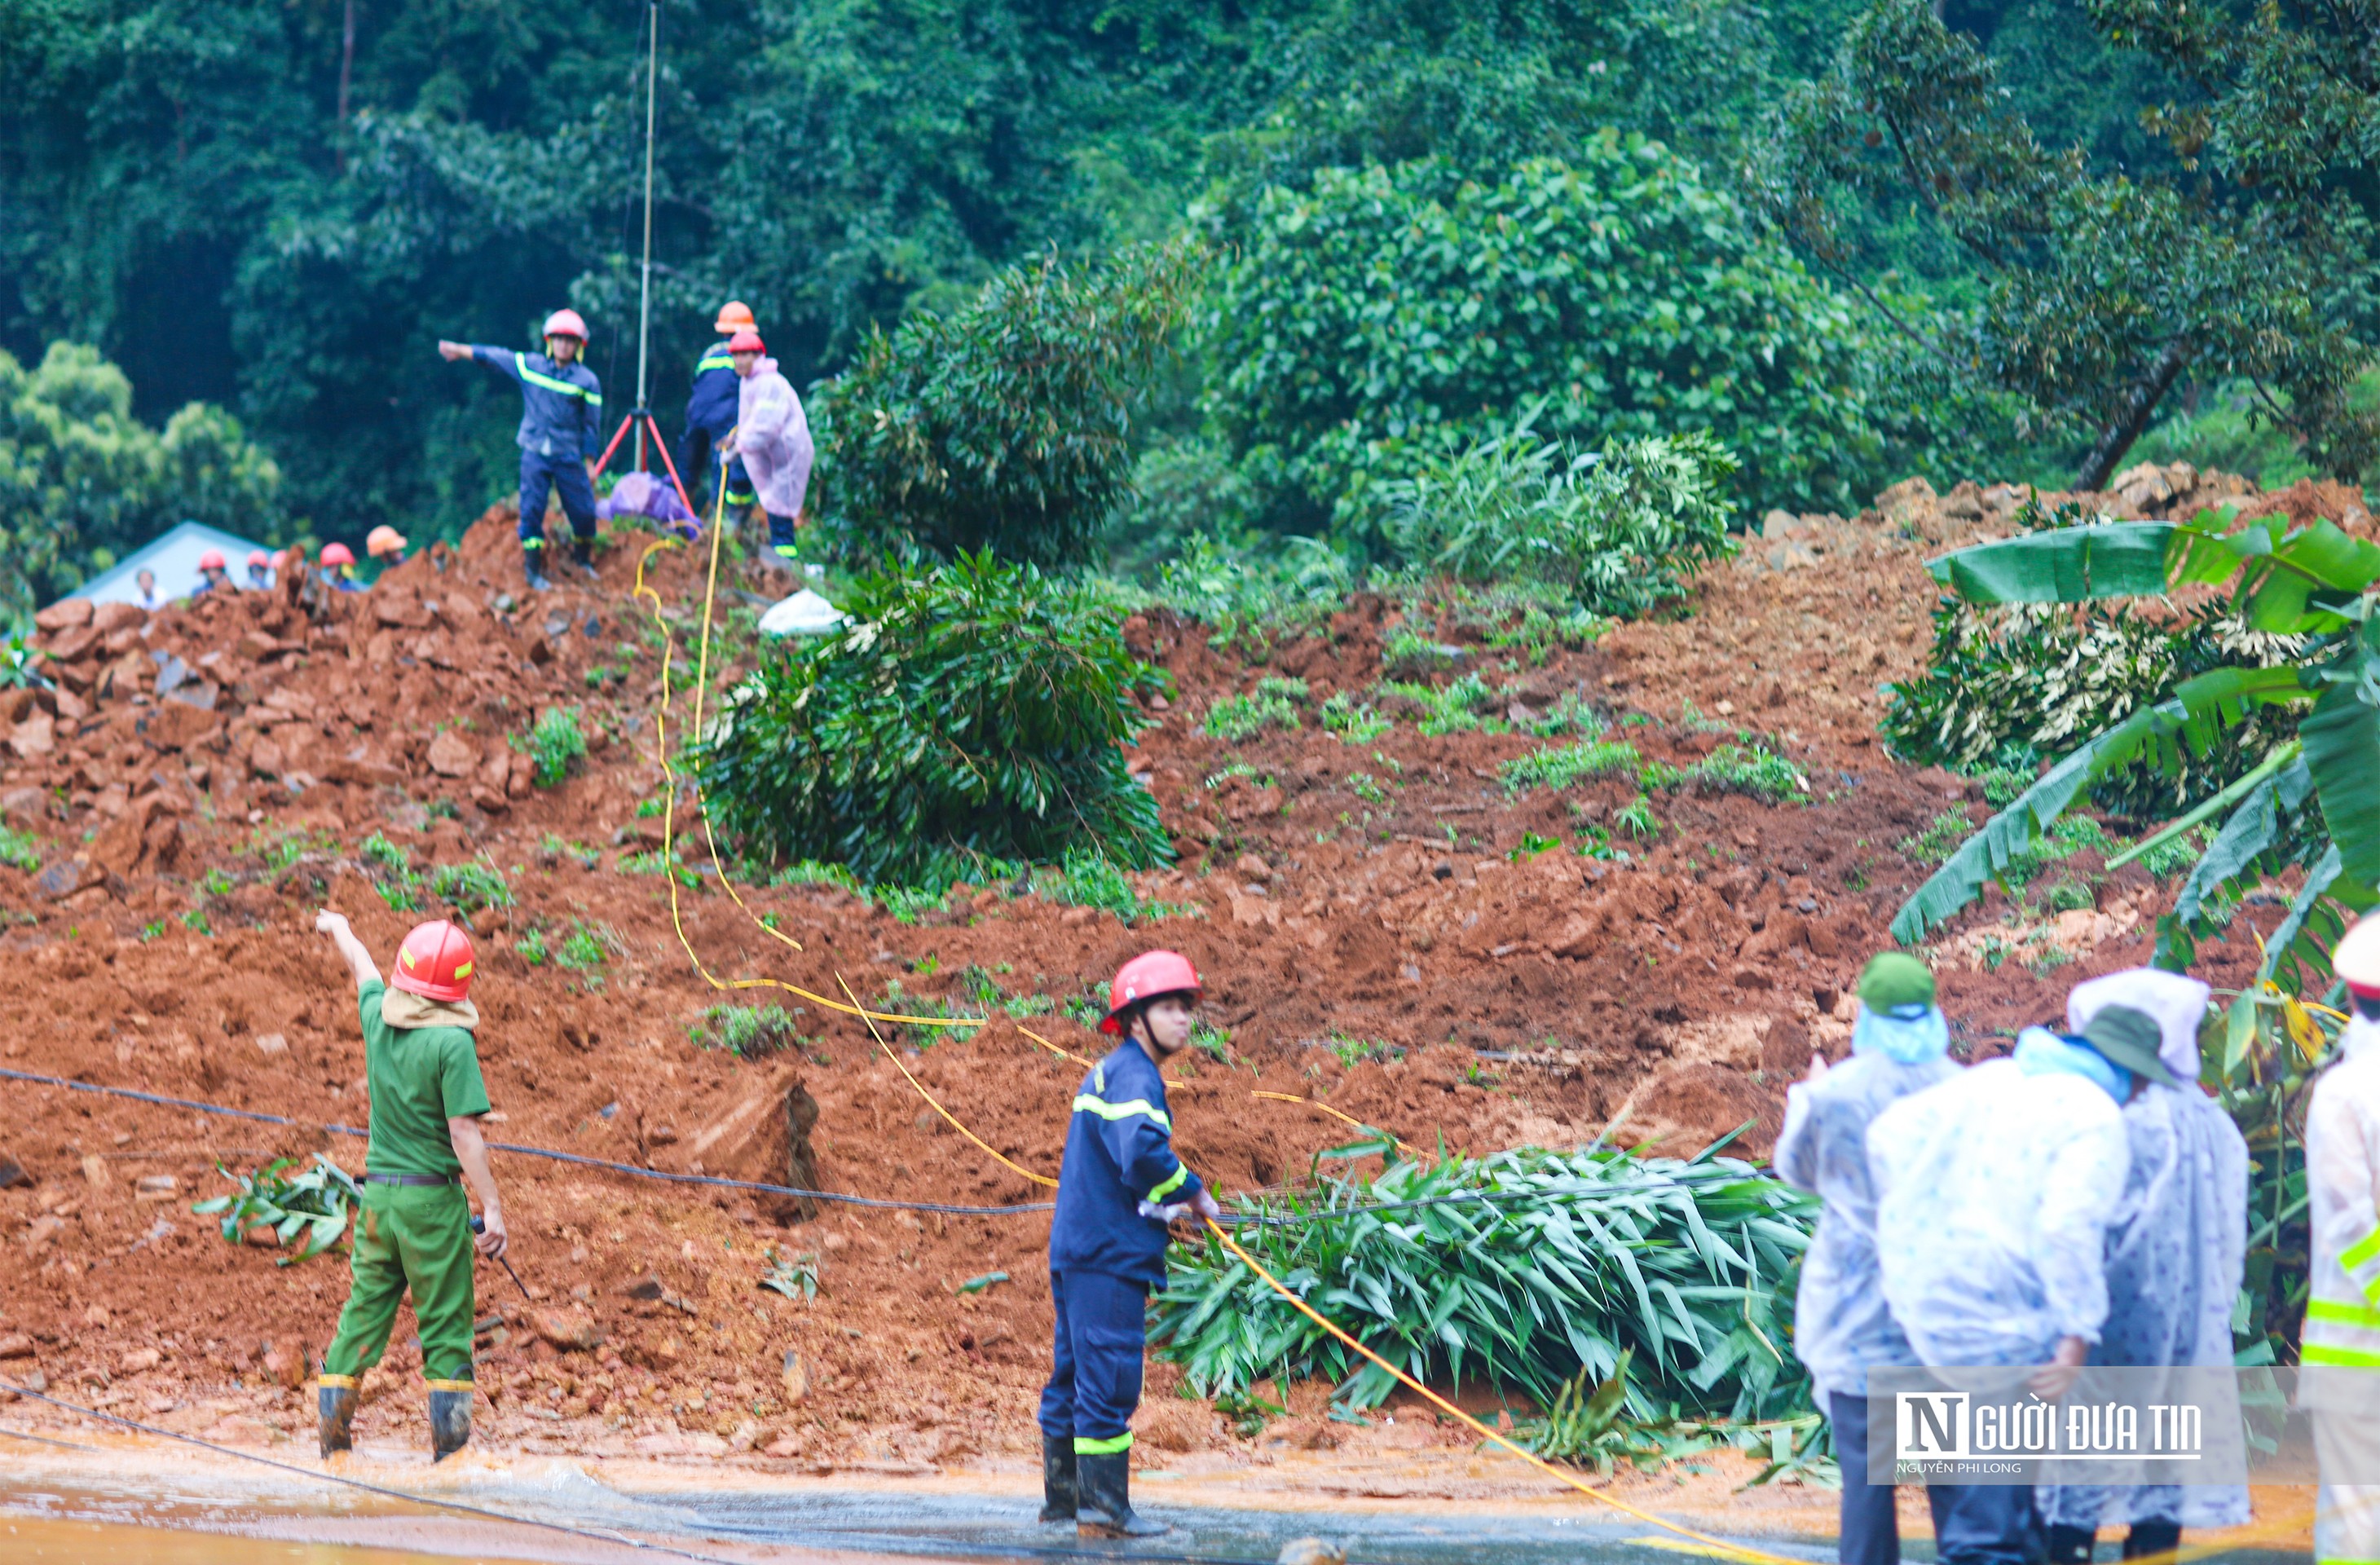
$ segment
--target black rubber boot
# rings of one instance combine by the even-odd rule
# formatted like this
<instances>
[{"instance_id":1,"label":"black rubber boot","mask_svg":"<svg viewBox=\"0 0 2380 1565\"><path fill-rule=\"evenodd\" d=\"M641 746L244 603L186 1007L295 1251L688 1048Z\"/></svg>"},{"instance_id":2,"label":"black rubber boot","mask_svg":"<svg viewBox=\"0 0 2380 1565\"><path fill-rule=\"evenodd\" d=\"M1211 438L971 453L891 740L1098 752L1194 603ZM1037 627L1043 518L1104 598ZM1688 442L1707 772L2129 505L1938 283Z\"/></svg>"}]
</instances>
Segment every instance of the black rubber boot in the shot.
<instances>
[{"instance_id":1,"label":"black rubber boot","mask_svg":"<svg viewBox=\"0 0 2380 1565\"><path fill-rule=\"evenodd\" d=\"M2170 1556L2180 1549L2182 1529L2177 1522L2132 1522L2122 1547L2121 1558L2128 1560L2157 1556Z\"/></svg>"},{"instance_id":2,"label":"black rubber boot","mask_svg":"<svg viewBox=\"0 0 2380 1565\"><path fill-rule=\"evenodd\" d=\"M351 1425L358 1404L357 1388L323 1385L318 1388L320 1450L322 1457L352 1450Z\"/></svg>"},{"instance_id":3,"label":"black rubber boot","mask_svg":"<svg viewBox=\"0 0 2380 1565\"><path fill-rule=\"evenodd\" d=\"M442 1461L465 1446L470 1438L473 1391L431 1389L429 1393L429 1407L433 1446L433 1462Z\"/></svg>"},{"instance_id":4,"label":"black rubber boot","mask_svg":"<svg viewBox=\"0 0 2380 1565\"><path fill-rule=\"evenodd\" d=\"M2047 1530L2047 1559L2050 1565L2088 1565L2092 1559L2096 1532L2092 1529L2062 1525L2052 1525Z\"/></svg>"},{"instance_id":5,"label":"black rubber boot","mask_svg":"<svg viewBox=\"0 0 2380 1565\"><path fill-rule=\"evenodd\" d=\"M1165 1523L1139 1518L1131 1508L1128 1490L1129 1451L1076 1457L1079 1492L1077 1529L1079 1538L1103 1540L1154 1536L1171 1531Z\"/></svg>"},{"instance_id":6,"label":"black rubber boot","mask_svg":"<svg viewBox=\"0 0 2380 1565\"><path fill-rule=\"evenodd\" d=\"M542 547L525 543L523 552L525 581L528 590L540 592L552 590L553 583L541 571Z\"/></svg>"},{"instance_id":7,"label":"black rubber boot","mask_svg":"<svg viewBox=\"0 0 2380 1565\"><path fill-rule=\"evenodd\" d=\"M576 539L574 549L574 562L577 567L589 578L600 579L600 575L593 560L594 540L590 536Z\"/></svg>"},{"instance_id":8,"label":"black rubber boot","mask_svg":"<svg viewBox=\"0 0 2380 1565\"><path fill-rule=\"evenodd\" d=\"M1045 1501L1038 1519L1044 1523L1076 1521L1078 1501L1076 1456L1074 1451L1072 1436L1053 1437L1044 1434L1042 1442L1045 1490Z\"/></svg>"}]
</instances>

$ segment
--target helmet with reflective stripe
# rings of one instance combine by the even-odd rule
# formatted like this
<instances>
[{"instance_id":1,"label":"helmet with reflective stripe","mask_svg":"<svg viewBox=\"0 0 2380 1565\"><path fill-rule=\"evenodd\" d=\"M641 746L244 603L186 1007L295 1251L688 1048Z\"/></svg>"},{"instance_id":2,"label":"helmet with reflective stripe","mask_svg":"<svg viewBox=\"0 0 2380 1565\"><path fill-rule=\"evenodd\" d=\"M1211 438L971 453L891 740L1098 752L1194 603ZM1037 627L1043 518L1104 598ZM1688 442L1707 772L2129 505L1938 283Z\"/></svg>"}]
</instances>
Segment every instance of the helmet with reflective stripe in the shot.
<instances>
[{"instance_id":1,"label":"helmet with reflective stripe","mask_svg":"<svg viewBox=\"0 0 2380 1565\"><path fill-rule=\"evenodd\" d=\"M332 542L323 547L320 554L320 563L325 566L350 565L356 562L351 551L343 543Z\"/></svg>"},{"instance_id":2,"label":"helmet with reflective stripe","mask_svg":"<svg viewBox=\"0 0 2380 1565\"><path fill-rule=\"evenodd\" d=\"M583 344L589 339L588 329L582 318L573 309L565 308L553 312L545 322L541 335L546 337L564 336L574 337Z\"/></svg>"},{"instance_id":3,"label":"helmet with reflective stripe","mask_svg":"<svg viewBox=\"0 0 2380 1565\"><path fill-rule=\"evenodd\" d=\"M1119 969L1111 985L1109 1014L1100 1022L1100 1031L1113 1035L1123 1032L1121 1013L1128 1008L1165 995L1196 995L1203 987L1196 972L1188 959L1172 951L1157 950L1135 957Z\"/></svg>"},{"instance_id":4,"label":"helmet with reflective stripe","mask_svg":"<svg viewBox=\"0 0 2380 1565\"><path fill-rule=\"evenodd\" d=\"M225 555L218 550L209 550L200 554L196 566L202 572L212 570L227 570L227 562Z\"/></svg>"},{"instance_id":5,"label":"helmet with reflective stripe","mask_svg":"<svg viewBox=\"0 0 2380 1565\"><path fill-rule=\"evenodd\" d=\"M407 546L407 540L391 526L382 524L373 528L367 537L367 550L369 554L375 557L401 552Z\"/></svg>"},{"instance_id":6,"label":"helmet with reflective stripe","mask_svg":"<svg viewBox=\"0 0 2380 1565\"><path fill-rule=\"evenodd\" d=\"M728 345L730 353L765 353L765 345L757 331L748 327L735 332Z\"/></svg>"},{"instance_id":7,"label":"helmet with reflective stripe","mask_svg":"<svg viewBox=\"0 0 2380 1565\"><path fill-rule=\"evenodd\" d=\"M474 968L474 952L468 935L453 922L441 919L419 925L403 940L389 982L395 988L435 1001L455 1002L467 999Z\"/></svg>"},{"instance_id":8,"label":"helmet with reflective stripe","mask_svg":"<svg viewBox=\"0 0 2380 1565\"><path fill-rule=\"evenodd\" d=\"M750 308L741 301L732 300L721 307L714 323L714 331L723 334L733 334L740 330L757 331L756 319Z\"/></svg>"},{"instance_id":9,"label":"helmet with reflective stripe","mask_svg":"<svg viewBox=\"0 0 2380 1565\"><path fill-rule=\"evenodd\" d=\"M2364 916L2339 940L2333 952L2333 969L2354 995L2367 999L2380 999L2380 912Z\"/></svg>"}]
</instances>

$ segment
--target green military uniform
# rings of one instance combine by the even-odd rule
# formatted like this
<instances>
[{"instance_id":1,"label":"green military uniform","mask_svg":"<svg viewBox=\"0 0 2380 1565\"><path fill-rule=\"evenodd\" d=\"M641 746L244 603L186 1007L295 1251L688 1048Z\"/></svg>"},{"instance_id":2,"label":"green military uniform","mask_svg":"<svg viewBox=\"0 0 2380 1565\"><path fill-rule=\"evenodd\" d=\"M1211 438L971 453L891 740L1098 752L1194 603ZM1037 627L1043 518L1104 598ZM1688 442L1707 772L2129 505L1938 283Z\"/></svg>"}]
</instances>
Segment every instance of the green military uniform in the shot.
<instances>
[{"instance_id":1,"label":"green military uniform","mask_svg":"<svg viewBox=\"0 0 2380 1565\"><path fill-rule=\"evenodd\" d=\"M446 1122L449 1118L481 1115L491 1110L470 1031L454 1025L395 1028L382 1016L383 984L376 980L361 986L358 993L370 1103L367 1168L370 1174L427 1176L443 1183L421 1184L363 1183L362 1207L352 1239L352 1289L319 1380L323 1388L354 1388L363 1371L381 1362L402 1296L410 1289L421 1341L425 1380L431 1390L468 1392L473 1389L474 1246L468 1207Z\"/></svg>"}]
</instances>

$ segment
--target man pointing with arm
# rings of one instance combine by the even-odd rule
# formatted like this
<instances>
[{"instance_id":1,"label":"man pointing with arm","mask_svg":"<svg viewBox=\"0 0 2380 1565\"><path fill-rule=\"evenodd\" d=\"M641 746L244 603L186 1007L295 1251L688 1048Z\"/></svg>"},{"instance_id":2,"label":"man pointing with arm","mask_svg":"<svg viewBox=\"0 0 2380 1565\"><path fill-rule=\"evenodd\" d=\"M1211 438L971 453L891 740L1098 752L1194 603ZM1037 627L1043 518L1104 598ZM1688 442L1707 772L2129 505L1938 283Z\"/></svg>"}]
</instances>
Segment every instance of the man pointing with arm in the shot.
<instances>
[{"instance_id":1,"label":"man pointing with arm","mask_svg":"<svg viewBox=\"0 0 2380 1565\"><path fill-rule=\"evenodd\" d=\"M601 391L599 379L580 361L588 338L587 325L576 311L565 308L551 315L542 329L546 352L540 354L442 340L437 350L450 362L471 358L507 375L520 387L524 411L516 439L520 450L519 530L527 585L532 590L547 590L552 586L541 565L545 545L545 511L549 493L557 493L576 538L576 564L592 577L592 544L597 530L592 457L600 449Z\"/></svg>"}]
</instances>

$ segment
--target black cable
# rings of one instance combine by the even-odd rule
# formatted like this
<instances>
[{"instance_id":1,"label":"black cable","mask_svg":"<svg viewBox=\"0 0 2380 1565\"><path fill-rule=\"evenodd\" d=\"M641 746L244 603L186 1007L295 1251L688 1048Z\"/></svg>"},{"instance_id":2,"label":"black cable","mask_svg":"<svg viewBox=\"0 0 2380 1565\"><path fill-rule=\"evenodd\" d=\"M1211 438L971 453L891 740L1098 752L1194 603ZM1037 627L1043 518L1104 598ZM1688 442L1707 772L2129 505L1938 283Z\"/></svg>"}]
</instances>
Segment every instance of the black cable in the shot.
<instances>
[{"instance_id":1,"label":"black cable","mask_svg":"<svg viewBox=\"0 0 2380 1565\"><path fill-rule=\"evenodd\" d=\"M1048 1202L987 1207L885 1199L704 1175L674 1173L546 1148L490 1141L485 1144L495 1150L603 1170L661 1182L732 1188L869 1208L907 1210L961 1216L1007 1216L1051 1211L1055 1204ZM288 1126L308 1125L313 1122L38 1074L0 1068L0 1079L16 1080L126 1098L259 1122ZM333 1134L366 1140L369 1133L338 1123L324 1123L320 1127Z\"/></svg>"}]
</instances>

